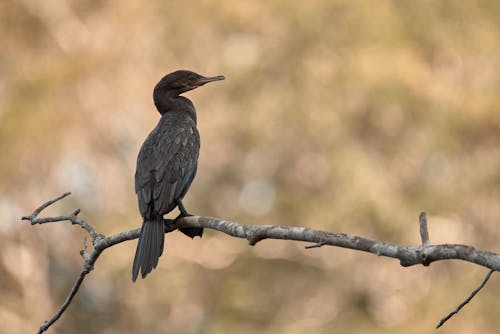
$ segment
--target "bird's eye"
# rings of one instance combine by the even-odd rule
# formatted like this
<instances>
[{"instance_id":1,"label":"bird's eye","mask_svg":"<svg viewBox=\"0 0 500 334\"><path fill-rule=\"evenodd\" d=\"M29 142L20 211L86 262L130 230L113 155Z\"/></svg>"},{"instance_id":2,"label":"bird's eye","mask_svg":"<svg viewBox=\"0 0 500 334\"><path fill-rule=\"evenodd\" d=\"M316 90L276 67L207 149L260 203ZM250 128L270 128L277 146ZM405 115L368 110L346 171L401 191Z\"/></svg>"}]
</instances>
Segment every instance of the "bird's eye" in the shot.
<instances>
[{"instance_id":1,"label":"bird's eye","mask_svg":"<svg viewBox=\"0 0 500 334\"><path fill-rule=\"evenodd\" d=\"M196 84L199 79L199 77L195 75L190 75L189 77L188 75L188 80L187 82L188 86L192 87L196 87L197 86Z\"/></svg>"}]
</instances>

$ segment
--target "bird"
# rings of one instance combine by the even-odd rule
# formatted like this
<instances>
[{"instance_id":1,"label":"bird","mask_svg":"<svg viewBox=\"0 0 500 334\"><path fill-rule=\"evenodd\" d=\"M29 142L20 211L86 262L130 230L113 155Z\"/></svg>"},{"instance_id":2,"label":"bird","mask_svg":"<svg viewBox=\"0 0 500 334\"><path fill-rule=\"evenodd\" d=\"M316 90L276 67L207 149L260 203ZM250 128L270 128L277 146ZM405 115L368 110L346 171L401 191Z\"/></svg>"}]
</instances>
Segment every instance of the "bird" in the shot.
<instances>
[{"instance_id":1,"label":"bird","mask_svg":"<svg viewBox=\"0 0 500 334\"><path fill-rule=\"evenodd\" d=\"M140 273L143 279L157 266L159 259L163 252L165 229L163 215L167 214L177 207L181 213L176 219L190 215L185 208L182 201L190 186L196 174L200 147L200 137L197 128L197 119L196 110L192 101L185 97L179 95L211 82L226 79L222 75L206 77L191 71L179 70L164 76L154 88L153 95L154 104L161 115L159 122L147 137L140 149L137 159L135 178L135 190L138 200L139 210L143 220L132 269L132 279L134 283ZM180 231L192 238L203 235L203 228L181 228Z\"/></svg>"}]
</instances>

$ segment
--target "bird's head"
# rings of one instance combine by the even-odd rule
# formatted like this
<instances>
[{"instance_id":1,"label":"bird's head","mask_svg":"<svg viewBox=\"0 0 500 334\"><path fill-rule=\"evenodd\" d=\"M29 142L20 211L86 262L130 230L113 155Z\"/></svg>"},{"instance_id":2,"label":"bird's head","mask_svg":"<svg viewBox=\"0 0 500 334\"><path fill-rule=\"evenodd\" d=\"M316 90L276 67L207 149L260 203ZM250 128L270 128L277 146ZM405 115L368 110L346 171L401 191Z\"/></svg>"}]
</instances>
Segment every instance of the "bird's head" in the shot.
<instances>
[{"instance_id":1,"label":"bird's head","mask_svg":"<svg viewBox=\"0 0 500 334\"><path fill-rule=\"evenodd\" d=\"M226 78L222 76L205 77L191 71L183 70L179 70L168 74L161 79L156 86L154 91L155 97L157 94L162 95L166 94L173 95L178 95L188 91L192 90L205 84L214 81L223 80Z\"/></svg>"}]
</instances>

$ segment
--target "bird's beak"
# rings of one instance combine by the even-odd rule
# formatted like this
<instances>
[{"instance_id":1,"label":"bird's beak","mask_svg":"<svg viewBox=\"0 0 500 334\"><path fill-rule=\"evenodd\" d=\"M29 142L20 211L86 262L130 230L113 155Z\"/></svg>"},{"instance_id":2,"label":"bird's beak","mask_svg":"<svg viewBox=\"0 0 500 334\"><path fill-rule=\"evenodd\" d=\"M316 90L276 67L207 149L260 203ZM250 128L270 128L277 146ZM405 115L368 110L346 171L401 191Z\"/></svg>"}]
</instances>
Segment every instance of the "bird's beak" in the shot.
<instances>
[{"instance_id":1,"label":"bird's beak","mask_svg":"<svg viewBox=\"0 0 500 334\"><path fill-rule=\"evenodd\" d=\"M195 84L197 86L201 86L207 83L215 81L224 80L225 78L224 76L220 75L219 76L207 77L203 77L196 81Z\"/></svg>"}]
</instances>

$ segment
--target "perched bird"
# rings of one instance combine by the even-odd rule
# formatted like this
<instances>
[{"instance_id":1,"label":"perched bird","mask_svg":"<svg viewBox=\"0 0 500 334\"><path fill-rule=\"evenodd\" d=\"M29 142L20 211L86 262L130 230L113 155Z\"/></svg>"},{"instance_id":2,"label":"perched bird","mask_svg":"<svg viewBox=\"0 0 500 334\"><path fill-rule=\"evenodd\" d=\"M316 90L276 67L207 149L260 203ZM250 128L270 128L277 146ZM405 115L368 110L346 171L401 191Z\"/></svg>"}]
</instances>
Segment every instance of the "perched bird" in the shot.
<instances>
[{"instance_id":1,"label":"perched bird","mask_svg":"<svg viewBox=\"0 0 500 334\"><path fill-rule=\"evenodd\" d=\"M154 88L153 98L156 107L162 116L157 125L148 136L142 146L138 155L135 179L135 189L143 222L132 269L132 282L136 280L140 271L143 278L155 268L163 251L165 226L163 216L171 211L177 206L181 212L178 218L189 215L183 205L182 200L189 188L196 174L200 143L199 133L196 127L197 122L196 111L192 102L181 94L210 82L224 79L225 76L205 77L190 71L180 70L163 77ZM203 228L186 228L179 230L190 237L202 236Z\"/></svg>"}]
</instances>

